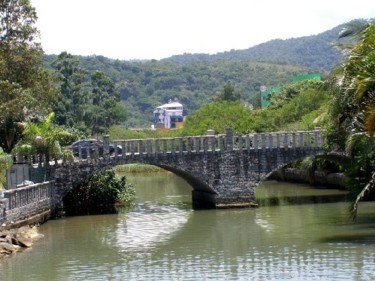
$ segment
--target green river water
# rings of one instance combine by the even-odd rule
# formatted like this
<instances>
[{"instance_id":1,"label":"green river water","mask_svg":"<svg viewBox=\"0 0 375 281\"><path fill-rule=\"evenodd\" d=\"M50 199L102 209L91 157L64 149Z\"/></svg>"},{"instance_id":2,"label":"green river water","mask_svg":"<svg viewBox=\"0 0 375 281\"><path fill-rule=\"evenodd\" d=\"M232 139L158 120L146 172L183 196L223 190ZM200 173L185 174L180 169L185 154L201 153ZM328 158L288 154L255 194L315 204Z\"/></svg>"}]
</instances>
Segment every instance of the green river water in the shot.
<instances>
[{"instance_id":1,"label":"green river water","mask_svg":"<svg viewBox=\"0 0 375 281\"><path fill-rule=\"evenodd\" d=\"M97 280L370 280L375 280L375 202L364 202L360 204L358 223L352 224L348 214L349 203L343 202L345 193L335 190L314 189L306 185L265 182L257 188L257 199L261 207L254 209L206 210L196 211L191 208L191 187L180 178L168 175L131 176L127 179L136 186L137 197L135 207L115 215L83 216L51 220L40 227L40 232L46 236L34 244L33 248L17 253L14 257L0 261L0 281L34 281Z\"/></svg>"}]
</instances>

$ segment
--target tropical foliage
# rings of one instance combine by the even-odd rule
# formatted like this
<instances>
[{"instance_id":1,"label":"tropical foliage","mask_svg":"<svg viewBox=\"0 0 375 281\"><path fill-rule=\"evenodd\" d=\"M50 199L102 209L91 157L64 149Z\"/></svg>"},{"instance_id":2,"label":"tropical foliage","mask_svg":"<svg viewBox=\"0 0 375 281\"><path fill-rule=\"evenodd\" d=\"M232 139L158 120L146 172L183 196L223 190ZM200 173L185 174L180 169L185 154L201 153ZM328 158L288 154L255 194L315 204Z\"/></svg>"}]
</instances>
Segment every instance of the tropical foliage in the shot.
<instances>
[{"instance_id":1,"label":"tropical foliage","mask_svg":"<svg viewBox=\"0 0 375 281\"><path fill-rule=\"evenodd\" d=\"M72 154L65 150L61 148L61 144L66 144L72 142L73 136L69 132L59 127L54 124L54 113L50 113L44 120L40 122L28 122L24 124L24 128L21 140L17 143L12 152L15 154L31 155L38 154L46 155L46 159L55 158L72 158Z\"/></svg>"},{"instance_id":2,"label":"tropical foliage","mask_svg":"<svg viewBox=\"0 0 375 281\"><path fill-rule=\"evenodd\" d=\"M68 214L96 214L101 213L116 212L115 206L118 205L124 206L129 205L135 196L135 191L133 186L127 182L125 177L120 177L116 176L113 170L105 170L95 174L80 185L71 190L64 198L64 205Z\"/></svg>"},{"instance_id":3,"label":"tropical foliage","mask_svg":"<svg viewBox=\"0 0 375 281\"><path fill-rule=\"evenodd\" d=\"M348 187L355 195L359 194L354 204L353 212L356 212L358 203L366 194L374 190L375 166L375 144L373 136L375 125L375 116L374 114L375 102L375 26L372 22L365 24L353 34L350 30L345 30L344 35L355 35L358 43L352 46L349 50L349 55L342 69L342 75L335 81L339 81L335 92L336 94L332 103L331 110L331 123L329 139L334 146L338 151L345 151L350 161L345 170L348 179Z\"/></svg>"}]
</instances>

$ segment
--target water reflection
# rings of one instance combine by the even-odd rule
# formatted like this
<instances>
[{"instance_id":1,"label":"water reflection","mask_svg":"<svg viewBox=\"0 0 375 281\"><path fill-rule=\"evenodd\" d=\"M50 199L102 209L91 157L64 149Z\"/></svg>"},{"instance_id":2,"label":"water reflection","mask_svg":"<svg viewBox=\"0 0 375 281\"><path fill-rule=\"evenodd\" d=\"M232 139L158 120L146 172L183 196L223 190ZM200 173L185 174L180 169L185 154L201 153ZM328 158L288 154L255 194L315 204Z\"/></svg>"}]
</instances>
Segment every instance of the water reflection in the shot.
<instances>
[{"instance_id":1,"label":"water reflection","mask_svg":"<svg viewBox=\"0 0 375 281\"><path fill-rule=\"evenodd\" d=\"M265 205L255 209L212 210L196 211L191 209L191 187L177 177L127 177L136 186L137 200L135 208L114 215L77 217L51 221L40 227L46 237L34 246L32 251L24 252L9 260L0 263L0 280L23 281L55 280L59 281L84 280L270 280L375 280L375 219L375 202L365 202L360 205L357 225L352 223L348 211L349 203L343 202L310 204L293 204L282 198L295 197L308 197L318 195L343 195L340 191L316 190L304 185L285 185L273 182L264 183L257 191L257 199L278 198L280 205Z\"/></svg>"},{"instance_id":2,"label":"water reflection","mask_svg":"<svg viewBox=\"0 0 375 281\"><path fill-rule=\"evenodd\" d=\"M256 200L259 206L278 206L302 204L314 204L331 203L343 201L347 201L347 192L342 190L333 189L329 189L315 188L311 186L307 185L297 184L291 184L273 181L268 181L261 184L256 190Z\"/></svg>"},{"instance_id":3,"label":"water reflection","mask_svg":"<svg viewBox=\"0 0 375 281\"><path fill-rule=\"evenodd\" d=\"M145 248L155 248L161 243L170 239L188 220L191 213L180 209L175 206L164 206L152 204L138 204L135 209L123 216L121 220L117 223L116 230L116 245L125 250L142 250Z\"/></svg>"}]
</instances>

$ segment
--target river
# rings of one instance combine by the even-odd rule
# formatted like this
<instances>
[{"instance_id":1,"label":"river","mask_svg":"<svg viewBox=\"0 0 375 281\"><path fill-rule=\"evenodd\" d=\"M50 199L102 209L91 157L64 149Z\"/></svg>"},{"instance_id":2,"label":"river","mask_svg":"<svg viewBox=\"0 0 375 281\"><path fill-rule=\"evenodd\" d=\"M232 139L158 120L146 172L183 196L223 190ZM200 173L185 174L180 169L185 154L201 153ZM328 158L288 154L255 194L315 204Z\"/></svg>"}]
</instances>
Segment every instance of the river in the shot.
<instances>
[{"instance_id":1,"label":"river","mask_svg":"<svg viewBox=\"0 0 375 281\"><path fill-rule=\"evenodd\" d=\"M21 281L111 280L341 280L375 280L375 202L364 202L360 204L358 221L355 225L350 221L348 213L349 204L342 201L346 194L336 190L314 189L306 185L265 182L257 188L257 198L261 207L254 209L205 210L196 211L191 208L191 187L180 178L171 175L129 176L128 180L136 185L136 205L115 215L105 215L72 217L49 221L40 227L40 232L46 236L37 242L32 248L18 253L13 257L0 262L0 281Z\"/></svg>"}]
</instances>

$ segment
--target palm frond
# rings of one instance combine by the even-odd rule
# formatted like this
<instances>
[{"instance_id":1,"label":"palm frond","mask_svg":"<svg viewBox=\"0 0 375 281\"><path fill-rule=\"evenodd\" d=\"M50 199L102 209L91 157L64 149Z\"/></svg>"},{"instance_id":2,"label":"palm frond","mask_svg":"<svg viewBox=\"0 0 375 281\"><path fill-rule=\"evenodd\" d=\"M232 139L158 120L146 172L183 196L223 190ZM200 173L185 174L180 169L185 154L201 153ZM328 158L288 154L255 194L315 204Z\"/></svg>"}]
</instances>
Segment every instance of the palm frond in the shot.
<instances>
[{"instance_id":1,"label":"palm frond","mask_svg":"<svg viewBox=\"0 0 375 281\"><path fill-rule=\"evenodd\" d=\"M373 140L374 136L375 118L375 102L374 102L368 106L366 113L365 121L364 124L365 128L369 135L372 140Z\"/></svg>"}]
</instances>

